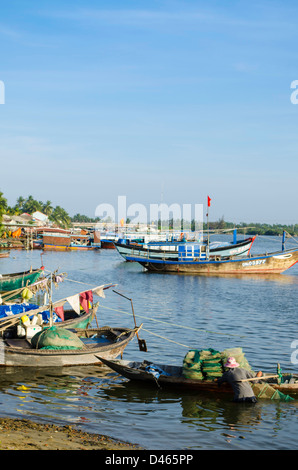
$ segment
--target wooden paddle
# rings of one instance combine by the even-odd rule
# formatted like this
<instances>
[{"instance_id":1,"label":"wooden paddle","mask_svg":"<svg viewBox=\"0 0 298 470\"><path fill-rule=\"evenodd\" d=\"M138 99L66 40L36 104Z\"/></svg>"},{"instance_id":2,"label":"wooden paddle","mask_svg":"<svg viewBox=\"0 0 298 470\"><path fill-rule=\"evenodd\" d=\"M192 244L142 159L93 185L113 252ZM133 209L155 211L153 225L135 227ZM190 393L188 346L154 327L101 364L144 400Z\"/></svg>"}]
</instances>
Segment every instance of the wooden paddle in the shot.
<instances>
[{"instance_id":1,"label":"wooden paddle","mask_svg":"<svg viewBox=\"0 0 298 470\"><path fill-rule=\"evenodd\" d=\"M266 380L270 378L277 378L280 376L278 375L270 375L266 376L263 376L251 378L239 380L239 382L253 381L258 380Z\"/></svg>"},{"instance_id":2,"label":"wooden paddle","mask_svg":"<svg viewBox=\"0 0 298 470\"><path fill-rule=\"evenodd\" d=\"M141 351L147 352L147 348L146 341L142 339L139 338L138 333L137 331L136 334L136 335L138 339L139 349ZM136 329L137 327L134 311L132 299L129 298L118 292L114 290L112 291L119 295L125 298L131 302L132 311L134 319L135 327Z\"/></svg>"}]
</instances>

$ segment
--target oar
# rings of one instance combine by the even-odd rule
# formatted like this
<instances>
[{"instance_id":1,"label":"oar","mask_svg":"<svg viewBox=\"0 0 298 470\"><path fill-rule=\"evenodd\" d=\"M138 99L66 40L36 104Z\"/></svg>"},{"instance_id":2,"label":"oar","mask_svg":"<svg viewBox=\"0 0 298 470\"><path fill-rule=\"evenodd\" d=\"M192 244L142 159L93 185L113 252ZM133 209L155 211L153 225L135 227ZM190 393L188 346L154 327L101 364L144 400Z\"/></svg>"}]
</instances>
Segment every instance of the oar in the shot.
<instances>
[{"instance_id":1,"label":"oar","mask_svg":"<svg viewBox=\"0 0 298 470\"><path fill-rule=\"evenodd\" d=\"M278 375L270 375L266 376L263 376L251 378L239 380L239 382L253 381L258 380L266 380L270 378L277 378L280 376Z\"/></svg>"},{"instance_id":2,"label":"oar","mask_svg":"<svg viewBox=\"0 0 298 470\"><path fill-rule=\"evenodd\" d=\"M139 338L138 333L137 331L136 334L138 341L140 351L143 351L147 352L147 348L146 341L144 340ZM135 327L136 329L137 327L134 311L132 299L129 298L118 292L114 290L112 291L119 295L125 298L131 302L132 311L134 319Z\"/></svg>"}]
</instances>

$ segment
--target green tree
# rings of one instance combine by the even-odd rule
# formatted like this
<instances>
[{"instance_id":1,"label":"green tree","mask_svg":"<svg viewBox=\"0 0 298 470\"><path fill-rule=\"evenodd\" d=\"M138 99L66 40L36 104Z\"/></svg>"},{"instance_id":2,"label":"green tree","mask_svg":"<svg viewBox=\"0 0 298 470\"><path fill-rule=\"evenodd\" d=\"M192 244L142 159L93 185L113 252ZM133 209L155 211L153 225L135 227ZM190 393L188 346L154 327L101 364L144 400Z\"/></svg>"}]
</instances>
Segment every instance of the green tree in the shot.
<instances>
[{"instance_id":1,"label":"green tree","mask_svg":"<svg viewBox=\"0 0 298 470\"><path fill-rule=\"evenodd\" d=\"M40 202L34 199L32 195L29 195L23 206L23 211L28 213L31 214L35 212L36 211L42 211L42 206Z\"/></svg>"},{"instance_id":2,"label":"green tree","mask_svg":"<svg viewBox=\"0 0 298 470\"><path fill-rule=\"evenodd\" d=\"M64 228L66 228L70 226L71 222L71 220L68 214L64 209L59 206L56 206L50 216L50 220L54 222L58 225Z\"/></svg>"},{"instance_id":3,"label":"green tree","mask_svg":"<svg viewBox=\"0 0 298 470\"><path fill-rule=\"evenodd\" d=\"M51 204L52 204L51 201L47 200L42 206L42 211L45 215L50 216L52 214L53 210L53 208Z\"/></svg>"},{"instance_id":4,"label":"green tree","mask_svg":"<svg viewBox=\"0 0 298 470\"><path fill-rule=\"evenodd\" d=\"M23 207L25 202L25 197L24 199L21 195L17 200L15 208L21 212L23 211Z\"/></svg>"},{"instance_id":5,"label":"green tree","mask_svg":"<svg viewBox=\"0 0 298 470\"><path fill-rule=\"evenodd\" d=\"M7 200L4 196L2 192L0 190L0 222L1 224L3 214L6 212L8 206L7 204Z\"/></svg>"}]
</instances>

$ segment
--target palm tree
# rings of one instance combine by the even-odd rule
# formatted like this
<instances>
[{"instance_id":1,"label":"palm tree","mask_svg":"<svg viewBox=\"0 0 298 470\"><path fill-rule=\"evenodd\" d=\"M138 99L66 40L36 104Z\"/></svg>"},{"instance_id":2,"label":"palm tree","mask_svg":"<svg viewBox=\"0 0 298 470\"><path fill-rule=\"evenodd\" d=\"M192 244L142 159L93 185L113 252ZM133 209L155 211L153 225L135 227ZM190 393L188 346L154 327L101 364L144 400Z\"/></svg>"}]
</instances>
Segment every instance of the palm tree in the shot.
<instances>
[{"instance_id":1,"label":"palm tree","mask_svg":"<svg viewBox=\"0 0 298 470\"><path fill-rule=\"evenodd\" d=\"M16 208L17 209L21 211L24 205L25 201L25 199L21 196L17 199Z\"/></svg>"},{"instance_id":2,"label":"palm tree","mask_svg":"<svg viewBox=\"0 0 298 470\"><path fill-rule=\"evenodd\" d=\"M6 211L8 206L7 205L7 199L4 197L2 192L0 190L0 217L2 217L2 216Z\"/></svg>"},{"instance_id":3,"label":"palm tree","mask_svg":"<svg viewBox=\"0 0 298 470\"><path fill-rule=\"evenodd\" d=\"M6 198L4 198L3 194L0 190L0 227L1 237L2 235L3 228L2 223L2 218L4 213L6 212L7 208L7 202Z\"/></svg>"},{"instance_id":4,"label":"palm tree","mask_svg":"<svg viewBox=\"0 0 298 470\"><path fill-rule=\"evenodd\" d=\"M53 207L50 205L52 204L50 200L46 201L46 203L44 203L42 209L45 215L50 216L51 215L53 211Z\"/></svg>"},{"instance_id":5,"label":"palm tree","mask_svg":"<svg viewBox=\"0 0 298 470\"><path fill-rule=\"evenodd\" d=\"M23 208L24 211L30 214L34 213L36 211L40 211L42 210L41 203L34 199L32 195L29 195L29 196L25 202Z\"/></svg>"},{"instance_id":6,"label":"palm tree","mask_svg":"<svg viewBox=\"0 0 298 470\"><path fill-rule=\"evenodd\" d=\"M50 216L50 220L54 221L56 223L64 228L66 228L70 226L71 222L71 220L68 214L64 209L59 206L56 206Z\"/></svg>"}]
</instances>

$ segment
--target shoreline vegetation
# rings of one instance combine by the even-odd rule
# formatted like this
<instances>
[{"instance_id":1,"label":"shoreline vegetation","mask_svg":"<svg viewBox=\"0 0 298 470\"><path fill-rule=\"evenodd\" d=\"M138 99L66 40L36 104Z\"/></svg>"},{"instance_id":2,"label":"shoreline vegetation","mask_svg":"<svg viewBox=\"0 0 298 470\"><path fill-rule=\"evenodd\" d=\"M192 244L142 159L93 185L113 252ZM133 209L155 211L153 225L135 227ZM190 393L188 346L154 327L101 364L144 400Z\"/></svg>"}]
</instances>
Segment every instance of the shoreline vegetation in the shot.
<instances>
[{"instance_id":1,"label":"shoreline vegetation","mask_svg":"<svg viewBox=\"0 0 298 470\"><path fill-rule=\"evenodd\" d=\"M14 206L9 206L3 193L0 190L0 236L4 229L2 222L3 215L19 215L26 213L31 215L37 211L43 213L48 219L52 223L62 228L70 228L74 223L85 224L96 223L101 222L112 223L112 220L101 220L99 217L93 218L80 214L76 214L72 217L60 206L53 207L51 201L42 202L35 199L31 195L26 198L19 196ZM289 225L283 224L247 223L241 222L237 224L225 221L223 216L217 221L209 222L208 227L206 223L203 223L203 231L207 230L221 233L230 232L234 229L241 230L244 234L250 235L281 236L285 230L291 236L296 236L298 233L298 223ZM175 229L183 231L195 231L196 224L195 220L190 221L178 220L169 219L171 220L165 220L150 221L148 224L153 222L159 231L164 227L170 230ZM128 218L125 223L128 224L136 225Z\"/></svg>"},{"instance_id":2,"label":"shoreline vegetation","mask_svg":"<svg viewBox=\"0 0 298 470\"><path fill-rule=\"evenodd\" d=\"M13 451L20 450L92 450L115 451L122 451L145 450L138 445L118 440L105 435L89 433L78 429L76 427L68 425L64 426L60 426L49 423L44 424L25 419L0 418L0 451L7 450Z\"/></svg>"}]
</instances>

